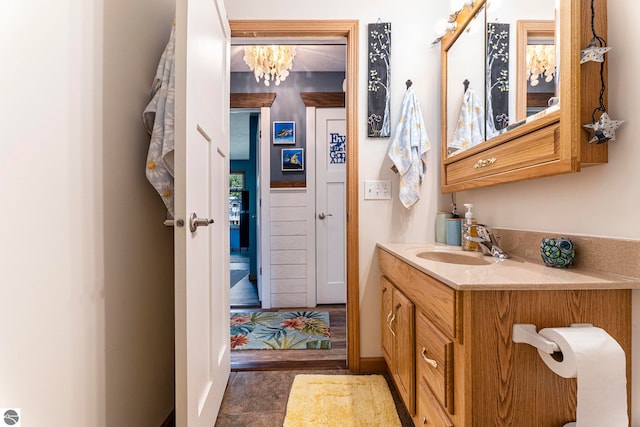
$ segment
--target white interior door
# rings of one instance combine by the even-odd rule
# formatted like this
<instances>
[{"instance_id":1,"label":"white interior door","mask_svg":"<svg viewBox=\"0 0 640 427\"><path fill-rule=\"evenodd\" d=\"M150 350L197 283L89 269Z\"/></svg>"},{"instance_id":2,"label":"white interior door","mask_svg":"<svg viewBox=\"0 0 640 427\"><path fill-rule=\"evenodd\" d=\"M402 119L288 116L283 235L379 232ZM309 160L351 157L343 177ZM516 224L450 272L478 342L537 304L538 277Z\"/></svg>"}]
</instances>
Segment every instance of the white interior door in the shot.
<instances>
[{"instance_id":1,"label":"white interior door","mask_svg":"<svg viewBox=\"0 0 640 427\"><path fill-rule=\"evenodd\" d=\"M229 48L230 32L222 0L176 0L176 31L175 198L176 225L175 230L175 277L176 425L180 427L210 427L215 423L230 371L228 302L229 296L229 227L227 203L229 164L228 156L229 144Z\"/></svg>"},{"instance_id":2,"label":"white interior door","mask_svg":"<svg viewBox=\"0 0 640 427\"><path fill-rule=\"evenodd\" d=\"M316 277L316 298L318 304L329 304L346 303L346 125L344 108L316 108L316 115Z\"/></svg>"}]
</instances>

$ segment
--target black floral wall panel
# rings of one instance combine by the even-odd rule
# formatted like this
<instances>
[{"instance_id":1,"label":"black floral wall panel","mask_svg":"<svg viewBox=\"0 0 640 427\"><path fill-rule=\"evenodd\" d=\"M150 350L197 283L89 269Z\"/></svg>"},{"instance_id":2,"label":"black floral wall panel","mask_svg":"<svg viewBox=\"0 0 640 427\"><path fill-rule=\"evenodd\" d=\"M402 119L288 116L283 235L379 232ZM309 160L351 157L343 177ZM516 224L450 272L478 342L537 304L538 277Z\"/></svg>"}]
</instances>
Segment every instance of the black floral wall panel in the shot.
<instances>
[{"instance_id":1,"label":"black floral wall panel","mask_svg":"<svg viewBox=\"0 0 640 427\"><path fill-rule=\"evenodd\" d=\"M368 25L368 106L367 125L369 137L390 137L390 73L391 69L390 64L391 42L391 23L376 23Z\"/></svg>"},{"instance_id":2,"label":"black floral wall panel","mask_svg":"<svg viewBox=\"0 0 640 427\"><path fill-rule=\"evenodd\" d=\"M507 127L509 123L509 38L510 24L496 23L487 23L487 73L486 77L487 87L487 112L486 116L487 120L487 137L491 136L490 128L493 126L493 131L499 131Z\"/></svg>"}]
</instances>

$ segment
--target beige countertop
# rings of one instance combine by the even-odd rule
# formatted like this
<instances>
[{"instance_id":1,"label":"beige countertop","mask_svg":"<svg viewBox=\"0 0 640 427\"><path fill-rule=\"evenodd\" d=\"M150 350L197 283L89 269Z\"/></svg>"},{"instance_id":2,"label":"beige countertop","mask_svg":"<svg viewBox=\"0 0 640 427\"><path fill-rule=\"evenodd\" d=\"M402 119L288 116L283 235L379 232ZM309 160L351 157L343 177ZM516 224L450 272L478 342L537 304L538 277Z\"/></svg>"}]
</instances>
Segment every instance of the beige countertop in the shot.
<instances>
[{"instance_id":1,"label":"beige countertop","mask_svg":"<svg viewBox=\"0 0 640 427\"><path fill-rule=\"evenodd\" d=\"M553 268L545 266L542 261L538 263L517 257L503 260L483 255L479 252L462 251L460 247L441 244L416 242L412 243L377 243L378 248L386 251L419 270L457 290L550 290L595 289L640 289L640 279L570 268ZM419 253L427 251L449 253L485 259L489 264L481 265L456 264L425 259L418 257Z\"/></svg>"}]
</instances>

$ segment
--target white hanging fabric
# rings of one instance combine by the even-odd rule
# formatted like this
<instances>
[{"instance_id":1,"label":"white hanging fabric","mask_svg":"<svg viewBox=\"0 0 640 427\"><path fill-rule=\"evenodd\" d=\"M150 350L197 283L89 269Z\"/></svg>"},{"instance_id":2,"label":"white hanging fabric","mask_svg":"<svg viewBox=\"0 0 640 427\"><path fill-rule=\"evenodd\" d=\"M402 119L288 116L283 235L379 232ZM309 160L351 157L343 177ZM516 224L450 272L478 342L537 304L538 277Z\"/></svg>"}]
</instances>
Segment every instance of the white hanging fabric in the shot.
<instances>
[{"instance_id":1,"label":"white hanging fabric","mask_svg":"<svg viewBox=\"0 0 640 427\"><path fill-rule=\"evenodd\" d=\"M146 130L151 136L145 171L147 178L159 194L166 206L170 217L174 218L174 120L175 98L175 19L174 21L169 40L161 56L152 85L150 100L143 113L143 123Z\"/></svg>"},{"instance_id":2,"label":"white hanging fabric","mask_svg":"<svg viewBox=\"0 0 640 427\"><path fill-rule=\"evenodd\" d=\"M426 130L419 102L413 91L413 87L409 86L402 100L400 120L396 127L394 137L391 143L388 153L389 158L393 161L400 175L399 198L405 208L411 208L420 198L420 189L426 169L427 152L430 148L430 144Z\"/></svg>"},{"instance_id":3,"label":"white hanging fabric","mask_svg":"<svg viewBox=\"0 0 640 427\"><path fill-rule=\"evenodd\" d=\"M451 140L447 146L458 149L465 149L471 147L484 141L483 135L484 119L483 109L477 94L472 88L468 88L464 94L463 101L460 112L459 118L456 124L455 130Z\"/></svg>"}]
</instances>

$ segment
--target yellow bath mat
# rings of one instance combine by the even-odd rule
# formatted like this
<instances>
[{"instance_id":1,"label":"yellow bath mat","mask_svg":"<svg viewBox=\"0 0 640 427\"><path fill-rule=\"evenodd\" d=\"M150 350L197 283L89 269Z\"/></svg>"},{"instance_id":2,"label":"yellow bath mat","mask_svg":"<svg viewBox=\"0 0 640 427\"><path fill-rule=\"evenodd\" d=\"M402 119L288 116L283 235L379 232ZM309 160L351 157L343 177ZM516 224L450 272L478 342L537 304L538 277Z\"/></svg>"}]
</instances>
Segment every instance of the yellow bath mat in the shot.
<instances>
[{"instance_id":1,"label":"yellow bath mat","mask_svg":"<svg viewBox=\"0 0 640 427\"><path fill-rule=\"evenodd\" d=\"M375 427L400 427L401 425L391 393L383 376L379 375L308 375L304 374L295 376L289 397L286 415L283 427L356 427L360 426Z\"/></svg>"}]
</instances>

